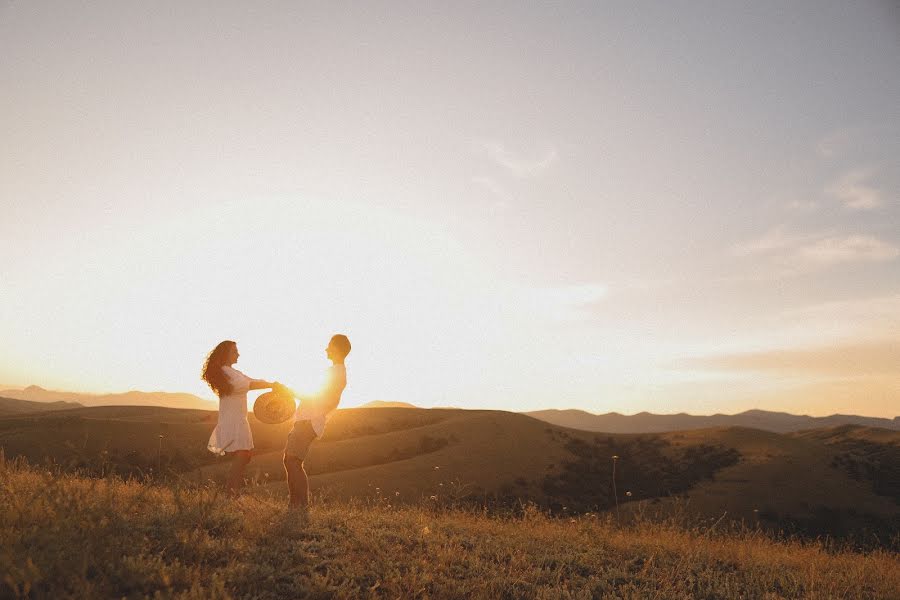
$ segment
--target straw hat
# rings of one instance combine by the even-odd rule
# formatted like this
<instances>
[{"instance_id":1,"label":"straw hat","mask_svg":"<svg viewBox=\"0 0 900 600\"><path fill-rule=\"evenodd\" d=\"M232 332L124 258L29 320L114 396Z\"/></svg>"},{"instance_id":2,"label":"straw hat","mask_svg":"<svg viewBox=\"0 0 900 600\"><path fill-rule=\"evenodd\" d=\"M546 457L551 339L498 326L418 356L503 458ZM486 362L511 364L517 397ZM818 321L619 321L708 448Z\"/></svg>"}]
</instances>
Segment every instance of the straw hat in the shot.
<instances>
[{"instance_id":1,"label":"straw hat","mask_svg":"<svg viewBox=\"0 0 900 600\"><path fill-rule=\"evenodd\" d=\"M294 413L296 408L293 396L286 389L275 389L259 396L255 401L253 407L253 412L255 416L260 422L268 424L278 424L288 420Z\"/></svg>"}]
</instances>

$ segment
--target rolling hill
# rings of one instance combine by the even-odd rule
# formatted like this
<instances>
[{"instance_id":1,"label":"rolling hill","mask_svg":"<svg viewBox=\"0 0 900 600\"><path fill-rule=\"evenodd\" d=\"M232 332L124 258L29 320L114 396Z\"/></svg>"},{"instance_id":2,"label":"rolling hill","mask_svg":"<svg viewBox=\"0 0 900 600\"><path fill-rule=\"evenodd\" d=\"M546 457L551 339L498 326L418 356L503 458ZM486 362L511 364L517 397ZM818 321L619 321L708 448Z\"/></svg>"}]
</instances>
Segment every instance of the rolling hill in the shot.
<instances>
[{"instance_id":1,"label":"rolling hill","mask_svg":"<svg viewBox=\"0 0 900 600\"><path fill-rule=\"evenodd\" d=\"M412 404L404 402L377 400L373 400L360 406L360 408L420 408Z\"/></svg>"},{"instance_id":2,"label":"rolling hill","mask_svg":"<svg viewBox=\"0 0 900 600\"><path fill-rule=\"evenodd\" d=\"M35 412L63 410L82 407L82 405L74 402L57 401L51 402L38 402L4 397L0 397L0 416L12 414L21 414Z\"/></svg>"},{"instance_id":3,"label":"rolling hill","mask_svg":"<svg viewBox=\"0 0 900 600\"><path fill-rule=\"evenodd\" d=\"M213 410L217 408L215 402L209 401L187 393L131 391L127 392L110 394L90 394L62 391L48 390L36 385L32 385L22 389L12 389L0 391L0 397L37 402L72 402L86 406L160 406L176 408Z\"/></svg>"},{"instance_id":4,"label":"rolling hill","mask_svg":"<svg viewBox=\"0 0 900 600\"><path fill-rule=\"evenodd\" d=\"M322 440L314 444L306 462L314 492L327 498L409 503L426 500L508 506L529 500L560 514L611 510L618 503L624 516L640 514L681 515L695 519L725 518L811 534L862 535L866 532L900 533L896 472L900 432L851 425L786 434L734 427L651 434L601 434L557 427L518 413L450 409L357 408L336 411ZM222 479L229 459L212 456L204 447L215 422L216 412L155 407L89 407L0 417L0 444L7 457L22 456L33 463L51 462L94 475L161 476L196 483ZM272 426L258 423L250 416L257 448L247 478L279 495L286 491L280 453L290 423ZM614 461L616 470L616 496L612 486Z\"/></svg>"},{"instance_id":5,"label":"rolling hill","mask_svg":"<svg viewBox=\"0 0 900 600\"><path fill-rule=\"evenodd\" d=\"M878 480L896 480L900 466L897 454L867 474L858 476L845 469L840 461L846 450L837 444L838 440L855 438L872 440L878 450L887 453L895 452L900 440L900 432L857 426L844 426L786 434L779 434L744 428L727 428L666 433L661 435L675 445L695 446L699 441L734 448L740 452L741 460L718 471L713 478L704 480L679 497L655 499L626 506L630 512L647 511L669 515L681 512L712 518L722 516L751 524L814 535L845 536L865 532L887 538L900 532L900 496L894 488L875 485Z\"/></svg>"},{"instance_id":6,"label":"rolling hill","mask_svg":"<svg viewBox=\"0 0 900 600\"><path fill-rule=\"evenodd\" d=\"M711 415L692 415L684 413L662 415L643 412L633 415L624 415L617 413L596 414L574 409L564 410L549 409L523 413L536 418L560 426L576 429L616 433L651 433L720 427L745 427L780 433L785 433L803 430L844 425L855 425L896 430L900 431L900 417L890 419L837 414L825 417L817 417L759 410L750 410L734 415L715 414Z\"/></svg>"}]
</instances>

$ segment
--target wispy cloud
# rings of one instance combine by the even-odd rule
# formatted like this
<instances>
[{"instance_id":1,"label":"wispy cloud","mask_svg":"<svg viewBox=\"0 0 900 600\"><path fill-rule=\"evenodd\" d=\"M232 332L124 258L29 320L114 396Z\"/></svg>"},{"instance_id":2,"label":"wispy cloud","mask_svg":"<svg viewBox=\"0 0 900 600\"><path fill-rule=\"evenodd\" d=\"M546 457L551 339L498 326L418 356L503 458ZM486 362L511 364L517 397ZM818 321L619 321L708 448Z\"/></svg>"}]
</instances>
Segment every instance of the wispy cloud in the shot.
<instances>
[{"instance_id":1,"label":"wispy cloud","mask_svg":"<svg viewBox=\"0 0 900 600\"><path fill-rule=\"evenodd\" d=\"M816 153L825 158L832 158L843 154L857 137L860 132L859 128L840 128L829 132L825 135L817 142L815 147Z\"/></svg>"},{"instance_id":2,"label":"wispy cloud","mask_svg":"<svg viewBox=\"0 0 900 600\"><path fill-rule=\"evenodd\" d=\"M845 173L834 182L826 187L825 192L841 201L846 208L854 210L870 210L883 205L882 192L869 182L875 173L874 168L858 168Z\"/></svg>"},{"instance_id":3,"label":"wispy cloud","mask_svg":"<svg viewBox=\"0 0 900 600\"><path fill-rule=\"evenodd\" d=\"M789 232L784 225L777 225L768 231L760 237L735 244L732 248L732 252L739 256L754 256L768 254L783 250L790 250L815 237L816 236L804 235Z\"/></svg>"},{"instance_id":4,"label":"wispy cloud","mask_svg":"<svg viewBox=\"0 0 900 600\"><path fill-rule=\"evenodd\" d=\"M900 248L894 245L871 236L859 235L840 237L827 237L797 248L795 256L799 259L812 264L827 266L835 264L853 262L879 262L892 260L900 256Z\"/></svg>"},{"instance_id":5,"label":"wispy cloud","mask_svg":"<svg viewBox=\"0 0 900 600\"><path fill-rule=\"evenodd\" d=\"M794 211L813 211L819 209L819 204L816 200L802 199L794 199L786 203L787 208Z\"/></svg>"},{"instance_id":6,"label":"wispy cloud","mask_svg":"<svg viewBox=\"0 0 900 600\"><path fill-rule=\"evenodd\" d=\"M679 371L738 378L754 382L772 391L753 390L747 393L747 400L759 408L778 407L783 411L794 405L808 412L812 406L820 414L830 412L850 412L858 414L896 415L896 396L900 390L900 337L900 290L887 295L825 302L787 310L771 315L769 341L761 346L758 338L744 340L744 350L739 346L676 360L670 365Z\"/></svg>"},{"instance_id":7,"label":"wispy cloud","mask_svg":"<svg viewBox=\"0 0 900 600\"><path fill-rule=\"evenodd\" d=\"M849 263L870 262L884 262L893 260L900 256L900 247L871 235L853 234L838 234L833 232L805 233L789 232L785 226L779 225L768 231L760 237L736 244L731 249L733 254L740 257L753 257L764 261L764 265L776 275L781 276L797 274Z\"/></svg>"},{"instance_id":8,"label":"wispy cloud","mask_svg":"<svg viewBox=\"0 0 900 600\"><path fill-rule=\"evenodd\" d=\"M682 367L732 371L775 372L787 375L859 376L872 375L900 375L900 346L894 339L868 341L851 341L833 345L808 348L791 348L703 357L682 361Z\"/></svg>"},{"instance_id":9,"label":"wispy cloud","mask_svg":"<svg viewBox=\"0 0 900 600\"><path fill-rule=\"evenodd\" d=\"M780 327L792 326L815 330L824 334L835 333L839 335L864 335L869 337L889 335L900 336L900 291L888 295L824 302L785 311L779 315Z\"/></svg>"},{"instance_id":10,"label":"wispy cloud","mask_svg":"<svg viewBox=\"0 0 900 600\"><path fill-rule=\"evenodd\" d=\"M543 173L558 160L558 151L552 147L548 149L538 158L525 158L510 150L501 142L489 140L479 140L474 143L476 152L486 156L498 165L507 170L517 177L522 178L534 177Z\"/></svg>"}]
</instances>

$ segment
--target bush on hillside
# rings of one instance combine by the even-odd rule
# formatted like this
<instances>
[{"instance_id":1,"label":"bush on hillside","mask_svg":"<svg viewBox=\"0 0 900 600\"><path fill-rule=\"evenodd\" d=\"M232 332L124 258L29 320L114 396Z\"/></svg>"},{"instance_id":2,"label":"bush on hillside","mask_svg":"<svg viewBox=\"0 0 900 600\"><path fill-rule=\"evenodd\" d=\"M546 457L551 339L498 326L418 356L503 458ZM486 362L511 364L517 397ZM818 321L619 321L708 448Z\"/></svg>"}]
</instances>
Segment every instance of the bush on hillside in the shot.
<instances>
[{"instance_id":1,"label":"bush on hillside","mask_svg":"<svg viewBox=\"0 0 900 600\"><path fill-rule=\"evenodd\" d=\"M615 506L617 499L614 494L613 477L614 462L616 471L615 486L619 503L676 494L686 491L701 480L712 478L717 470L736 463L741 455L732 448L705 444L683 448L674 446L657 437L641 436L632 439L595 438L593 445L578 438L567 441L565 446L572 456L571 460L564 462L559 473L546 476L542 485L551 509L559 510L563 507L572 512L585 512L608 509Z\"/></svg>"}]
</instances>

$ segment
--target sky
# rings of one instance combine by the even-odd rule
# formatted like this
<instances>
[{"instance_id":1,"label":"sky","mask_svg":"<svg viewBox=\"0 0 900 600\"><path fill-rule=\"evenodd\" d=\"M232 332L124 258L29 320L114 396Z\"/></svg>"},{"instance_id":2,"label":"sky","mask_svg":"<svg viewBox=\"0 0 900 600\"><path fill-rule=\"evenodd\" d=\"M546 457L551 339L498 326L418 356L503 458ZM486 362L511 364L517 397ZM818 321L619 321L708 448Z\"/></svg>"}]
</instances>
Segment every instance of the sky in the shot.
<instances>
[{"instance_id":1,"label":"sky","mask_svg":"<svg viewBox=\"0 0 900 600\"><path fill-rule=\"evenodd\" d=\"M344 332L351 340L345 407L379 399L433 406L518 410L577 408L593 412L732 413L752 408L821 415L837 412L892 417L900 412L900 8L893 2L668 2L662 3L326 2L0 2L0 384L91 392L142 390L183 391L213 397L198 376L206 353L223 338L238 341L243 372L309 390L319 384L330 334Z\"/></svg>"}]
</instances>

